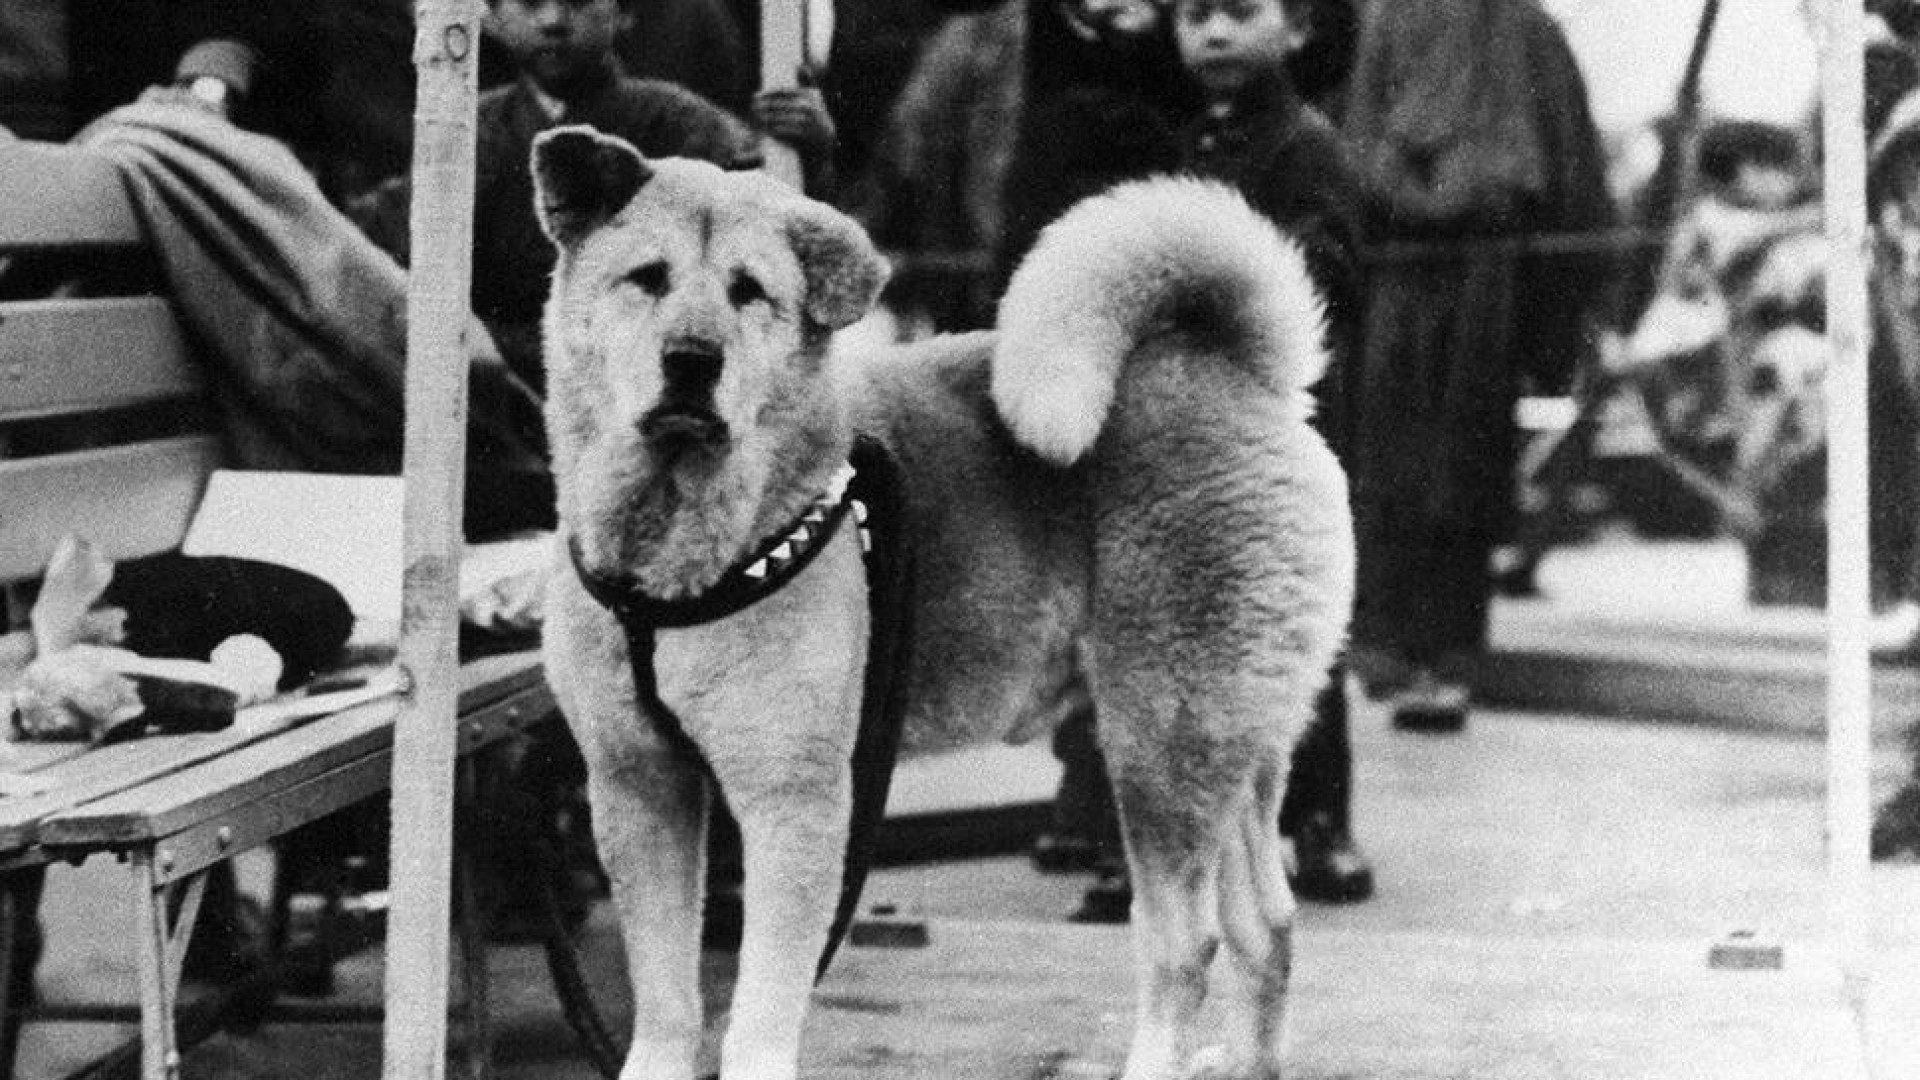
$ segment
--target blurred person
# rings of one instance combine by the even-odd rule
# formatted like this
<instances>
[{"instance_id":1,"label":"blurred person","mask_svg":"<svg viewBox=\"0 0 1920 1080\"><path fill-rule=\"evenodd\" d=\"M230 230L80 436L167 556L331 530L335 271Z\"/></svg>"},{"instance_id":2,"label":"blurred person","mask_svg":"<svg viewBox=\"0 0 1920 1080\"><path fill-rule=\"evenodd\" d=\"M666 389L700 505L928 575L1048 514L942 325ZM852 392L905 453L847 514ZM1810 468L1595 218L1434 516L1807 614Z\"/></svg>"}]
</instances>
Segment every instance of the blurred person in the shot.
<instances>
[{"instance_id":1,"label":"blurred person","mask_svg":"<svg viewBox=\"0 0 1920 1080\"><path fill-rule=\"evenodd\" d=\"M1509 242L1539 234L1604 228L1612 219L1601 151L1578 68L1558 24L1533 0L1380 0L1366 10L1342 123L1374 205L1369 235L1386 249L1373 268L1359 370L1358 412L1367 419L1355 456L1360 573L1352 660L1372 693L1392 696L1396 725L1453 732L1466 723L1471 666L1486 645L1491 549L1509 510L1515 464L1514 407L1524 381L1558 385L1588 341L1589 317L1607 277L1603 259L1529 254Z\"/></svg>"},{"instance_id":2,"label":"blurred person","mask_svg":"<svg viewBox=\"0 0 1920 1080\"><path fill-rule=\"evenodd\" d=\"M1069 206L1114 184L1170 168L1176 159L1174 132L1196 104L1195 92L1181 68L1162 8L1153 0L1023 0L1027 14L1020 91L1020 114L1001 198L1002 228L994 281L1001 286L1041 230Z\"/></svg>"},{"instance_id":3,"label":"blurred person","mask_svg":"<svg viewBox=\"0 0 1920 1080\"><path fill-rule=\"evenodd\" d=\"M189 90L242 127L274 137L292 148L336 205L409 168L414 87L412 11L408 0L319 0L298 4L262 4L254 0L68 0L72 98L78 116L86 120L136 97L146 86L171 84Z\"/></svg>"},{"instance_id":4,"label":"blurred person","mask_svg":"<svg viewBox=\"0 0 1920 1080\"><path fill-rule=\"evenodd\" d=\"M1019 118L1027 15L1021 2L949 16L927 41L890 111L853 212L884 251L900 253L883 300L902 325L902 336L979 329L992 325L998 292L982 269L1000 247L1003 228L1002 198Z\"/></svg>"}]
</instances>

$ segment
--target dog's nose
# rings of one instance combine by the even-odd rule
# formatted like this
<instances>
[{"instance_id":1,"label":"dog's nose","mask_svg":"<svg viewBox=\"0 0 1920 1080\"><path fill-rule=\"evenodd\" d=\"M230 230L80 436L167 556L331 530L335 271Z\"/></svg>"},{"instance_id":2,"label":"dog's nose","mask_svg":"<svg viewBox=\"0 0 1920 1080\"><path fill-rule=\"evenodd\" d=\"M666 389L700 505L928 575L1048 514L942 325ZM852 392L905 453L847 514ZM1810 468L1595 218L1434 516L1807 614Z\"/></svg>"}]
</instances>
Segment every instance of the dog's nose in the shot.
<instances>
[{"instance_id":1,"label":"dog's nose","mask_svg":"<svg viewBox=\"0 0 1920 1080\"><path fill-rule=\"evenodd\" d=\"M682 339L669 343L662 357L662 372L669 383L688 388L708 388L718 381L724 361L723 352L717 344L705 340Z\"/></svg>"}]
</instances>

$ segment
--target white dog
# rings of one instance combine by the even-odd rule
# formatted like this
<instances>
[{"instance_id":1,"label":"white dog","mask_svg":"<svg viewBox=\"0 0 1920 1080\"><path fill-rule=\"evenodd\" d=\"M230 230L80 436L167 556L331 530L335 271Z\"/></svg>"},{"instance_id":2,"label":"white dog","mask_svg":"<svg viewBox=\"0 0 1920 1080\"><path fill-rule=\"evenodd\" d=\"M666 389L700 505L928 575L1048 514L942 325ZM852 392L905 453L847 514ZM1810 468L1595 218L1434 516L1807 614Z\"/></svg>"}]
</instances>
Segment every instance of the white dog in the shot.
<instances>
[{"instance_id":1,"label":"white dog","mask_svg":"<svg viewBox=\"0 0 1920 1080\"><path fill-rule=\"evenodd\" d=\"M681 160L645 161L626 144L580 127L547 134L534 150L542 222L561 252L544 324L561 531L545 636L549 675L588 759L596 832L624 927L637 1019L624 1080L688 1080L703 1031L697 983L705 827L712 782L741 825L746 873L738 981L720 1060L726 1080L794 1077L804 1012L839 890L870 617L858 531L831 527L855 431L886 445L909 483L903 537L917 574L902 743L909 750L1042 734L1082 686L1092 694L1122 816L1135 892L1139 1016L1126 1067L1128 1080L1182 1076L1200 1051L1235 1075L1277 1076L1293 911L1276 824L1290 751L1341 642L1351 597L1352 547L1344 475L1309 423L1309 386L1323 370L1322 313L1297 249L1226 188L1185 179L1145 182L1084 203L1047 231L1010 286L996 334L943 339L857 364L830 357L830 334L867 313L884 279L883 263L853 221L766 178ZM652 666L636 665L622 623L586 590L586 579L680 606L802 564L777 591L713 622L652 632ZM1234 1031L1196 1031L1208 966L1221 942L1241 974Z\"/></svg>"}]
</instances>

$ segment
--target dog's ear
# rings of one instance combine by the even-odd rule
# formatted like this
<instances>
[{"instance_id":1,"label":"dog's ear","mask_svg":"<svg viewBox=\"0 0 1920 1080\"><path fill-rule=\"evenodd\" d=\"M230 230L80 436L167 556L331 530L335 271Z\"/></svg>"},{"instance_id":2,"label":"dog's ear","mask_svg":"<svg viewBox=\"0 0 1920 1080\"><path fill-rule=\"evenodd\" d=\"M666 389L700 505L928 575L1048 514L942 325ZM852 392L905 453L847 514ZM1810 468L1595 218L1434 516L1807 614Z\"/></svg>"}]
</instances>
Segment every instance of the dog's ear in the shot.
<instances>
[{"instance_id":1,"label":"dog's ear","mask_svg":"<svg viewBox=\"0 0 1920 1080\"><path fill-rule=\"evenodd\" d=\"M823 204L804 200L788 222L788 238L802 265L806 287L805 312L812 320L832 330L857 322L871 310L887 277L888 267L863 228L852 219Z\"/></svg>"},{"instance_id":2,"label":"dog's ear","mask_svg":"<svg viewBox=\"0 0 1920 1080\"><path fill-rule=\"evenodd\" d=\"M532 171L535 181L535 211L544 231L560 248L569 248L624 207L653 174L642 155L629 143L580 124L552 129L537 136L532 149Z\"/></svg>"}]
</instances>

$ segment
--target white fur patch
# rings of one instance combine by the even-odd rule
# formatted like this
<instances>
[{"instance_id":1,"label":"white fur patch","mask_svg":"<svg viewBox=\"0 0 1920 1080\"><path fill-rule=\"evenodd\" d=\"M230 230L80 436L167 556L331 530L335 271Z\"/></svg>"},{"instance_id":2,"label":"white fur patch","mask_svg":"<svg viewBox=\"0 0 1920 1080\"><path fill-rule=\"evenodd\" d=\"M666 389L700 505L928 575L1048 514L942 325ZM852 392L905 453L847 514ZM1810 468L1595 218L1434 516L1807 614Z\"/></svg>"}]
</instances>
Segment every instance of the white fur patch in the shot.
<instances>
[{"instance_id":1,"label":"white fur patch","mask_svg":"<svg viewBox=\"0 0 1920 1080\"><path fill-rule=\"evenodd\" d=\"M1220 318L1219 332L1229 357L1259 372L1279 393L1303 392L1325 369L1324 308L1298 246L1233 190L1213 181L1165 177L1125 184L1079 204L1046 229L1014 275L1000 306L991 386L995 404L1017 439L1050 461L1069 465L1089 450L1105 422L1122 364L1145 337L1169 326L1168 318L1197 301Z\"/></svg>"}]
</instances>

